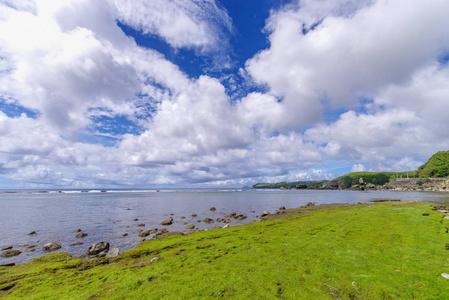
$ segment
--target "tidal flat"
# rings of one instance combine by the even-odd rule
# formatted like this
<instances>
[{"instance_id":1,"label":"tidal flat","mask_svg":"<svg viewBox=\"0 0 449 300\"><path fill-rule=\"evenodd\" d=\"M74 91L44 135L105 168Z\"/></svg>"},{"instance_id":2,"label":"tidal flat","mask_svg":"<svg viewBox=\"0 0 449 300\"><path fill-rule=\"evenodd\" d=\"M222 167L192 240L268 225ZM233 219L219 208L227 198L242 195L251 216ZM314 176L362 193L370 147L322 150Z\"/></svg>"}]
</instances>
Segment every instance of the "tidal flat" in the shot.
<instances>
[{"instance_id":1,"label":"tidal flat","mask_svg":"<svg viewBox=\"0 0 449 300\"><path fill-rule=\"evenodd\" d=\"M449 270L449 220L444 218L448 214L435 210L435 205L419 202L385 202L381 203L320 205L306 208L290 209L270 220L227 228L221 228L199 232L186 236L172 236L157 240L148 240L114 258L101 258L93 260L74 259L68 254L59 252L36 258L28 262L11 267L0 267L0 297L11 299L29 298L38 299L166 299L170 298L183 299L237 298L334 299L444 299L449 297L449 281L444 276Z\"/></svg>"}]
</instances>

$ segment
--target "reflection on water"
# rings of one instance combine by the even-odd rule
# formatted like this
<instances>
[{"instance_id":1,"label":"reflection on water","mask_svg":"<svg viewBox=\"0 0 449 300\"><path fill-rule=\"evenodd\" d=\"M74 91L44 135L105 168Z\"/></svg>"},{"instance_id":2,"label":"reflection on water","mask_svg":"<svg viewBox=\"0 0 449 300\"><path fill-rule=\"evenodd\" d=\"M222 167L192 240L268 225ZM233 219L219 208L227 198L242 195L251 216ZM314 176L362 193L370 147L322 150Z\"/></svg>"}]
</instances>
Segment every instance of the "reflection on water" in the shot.
<instances>
[{"instance_id":1,"label":"reflection on water","mask_svg":"<svg viewBox=\"0 0 449 300\"><path fill-rule=\"evenodd\" d=\"M449 193L409 192L376 191L366 192L342 191L286 190L187 190L99 191L10 191L0 193L0 247L11 246L24 252L15 258L0 258L0 264L10 262L20 263L44 254L41 249L48 242L56 242L63 246L61 250L72 255L85 254L90 244L101 241L108 241L112 247L118 247L121 252L132 248L142 239L138 236L137 229L163 228L158 223L173 216L174 224L166 227L169 231L187 231L184 223L193 224L201 230L225 225L221 223L208 224L196 222L207 217L215 220L235 211L249 217L242 221L232 219L230 226L253 222L262 211L273 212L281 206L288 208L295 208L311 202L318 204L367 202L371 199L380 198L400 199L404 201L423 201L449 204ZM37 245L35 252L25 252L25 244ZM77 228L89 235L82 238L75 238ZM76 246L68 246L81 240L84 244ZM216 211L210 211L209 207L216 207ZM35 230L37 235L27 235ZM142 222L146 227L137 227ZM198 215L195 219L192 214ZM127 237L122 235L128 233Z\"/></svg>"}]
</instances>

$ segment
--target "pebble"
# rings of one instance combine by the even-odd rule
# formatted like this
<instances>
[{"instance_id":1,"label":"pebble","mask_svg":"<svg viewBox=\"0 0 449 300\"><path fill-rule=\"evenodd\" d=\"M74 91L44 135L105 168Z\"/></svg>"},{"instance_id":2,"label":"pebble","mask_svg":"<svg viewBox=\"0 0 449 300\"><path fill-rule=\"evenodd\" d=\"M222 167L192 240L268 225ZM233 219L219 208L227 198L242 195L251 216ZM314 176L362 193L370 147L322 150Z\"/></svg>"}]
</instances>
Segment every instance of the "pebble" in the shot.
<instances>
[{"instance_id":1,"label":"pebble","mask_svg":"<svg viewBox=\"0 0 449 300\"><path fill-rule=\"evenodd\" d=\"M449 279L449 274L445 273L443 273L440 275L446 279Z\"/></svg>"}]
</instances>

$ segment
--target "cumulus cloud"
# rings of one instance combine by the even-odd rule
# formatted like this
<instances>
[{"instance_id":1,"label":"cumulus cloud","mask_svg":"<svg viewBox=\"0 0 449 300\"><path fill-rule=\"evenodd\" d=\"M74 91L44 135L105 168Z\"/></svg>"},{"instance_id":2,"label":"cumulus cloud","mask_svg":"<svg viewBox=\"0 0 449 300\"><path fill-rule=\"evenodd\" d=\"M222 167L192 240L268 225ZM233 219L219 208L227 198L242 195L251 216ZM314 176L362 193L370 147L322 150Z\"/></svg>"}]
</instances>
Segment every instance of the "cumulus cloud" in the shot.
<instances>
[{"instance_id":1,"label":"cumulus cloud","mask_svg":"<svg viewBox=\"0 0 449 300\"><path fill-rule=\"evenodd\" d=\"M283 10L272 15L268 23L270 48L260 52L246 64L246 69L256 82L267 85L272 93L282 99L287 111L294 111L296 117L285 116L290 126L282 126L281 130L290 130L299 126L304 126L320 119L323 109L334 109L356 107L360 97L370 97L388 84L401 84L409 80L412 75L437 59L444 51L448 51L449 24L444 12L449 8L446 1L425 2L420 0L412 1L395 1L379 0L367 6L355 5L355 1L344 1L350 13L331 13L340 7L341 1L331 5L329 1L310 1L300 2L297 8ZM306 33L302 31L303 25L316 22L320 22L317 26Z\"/></svg>"}]
</instances>

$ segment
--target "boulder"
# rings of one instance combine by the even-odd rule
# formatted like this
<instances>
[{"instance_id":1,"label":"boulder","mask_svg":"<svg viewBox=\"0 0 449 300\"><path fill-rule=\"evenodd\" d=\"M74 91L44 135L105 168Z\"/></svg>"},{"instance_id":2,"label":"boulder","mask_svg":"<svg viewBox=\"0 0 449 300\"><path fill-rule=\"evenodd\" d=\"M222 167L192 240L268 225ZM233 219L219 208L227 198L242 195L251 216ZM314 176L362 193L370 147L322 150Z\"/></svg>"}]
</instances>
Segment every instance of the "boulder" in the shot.
<instances>
[{"instance_id":1,"label":"boulder","mask_svg":"<svg viewBox=\"0 0 449 300\"><path fill-rule=\"evenodd\" d=\"M311 207L315 206L315 204L311 202L307 203L304 207Z\"/></svg>"},{"instance_id":2,"label":"boulder","mask_svg":"<svg viewBox=\"0 0 449 300\"><path fill-rule=\"evenodd\" d=\"M12 249L7 249L9 250L6 250L0 254L0 257L5 258L16 256L22 253L21 251Z\"/></svg>"},{"instance_id":3,"label":"boulder","mask_svg":"<svg viewBox=\"0 0 449 300\"><path fill-rule=\"evenodd\" d=\"M54 242L50 242L50 243L45 244L43 248L43 251L47 251L49 252L57 250L61 248L62 247L58 244Z\"/></svg>"},{"instance_id":4,"label":"boulder","mask_svg":"<svg viewBox=\"0 0 449 300\"><path fill-rule=\"evenodd\" d=\"M214 220L210 218L205 218L204 220L203 218L203 222L207 223L205 224L210 224L214 223Z\"/></svg>"},{"instance_id":5,"label":"boulder","mask_svg":"<svg viewBox=\"0 0 449 300\"><path fill-rule=\"evenodd\" d=\"M279 209L279 211L287 209L284 207L286 206L281 206Z\"/></svg>"},{"instance_id":6,"label":"boulder","mask_svg":"<svg viewBox=\"0 0 449 300\"><path fill-rule=\"evenodd\" d=\"M270 213L266 211L263 211L260 216L263 217L268 216Z\"/></svg>"},{"instance_id":7,"label":"boulder","mask_svg":"<svg viewBox=\"0 0 449 300\"><path fill-rule=\"evenodd\" d=\"M107 252L106 257L115 257L119 255L119 249L117 248L109 248L111 249Z\"/></svg>"},{"instance_id":8,"label":"boulder","mask_svg":"<svg viewBox=\"0 0 449 300\"><path fill-rule=\"evenodd\" d=\"M197 214L192 214L191 216L193 217L197 217Z\"/></svg>"},{"instance_id":9,"label":"boulder","mask_svg":"<svg viewBox=\"0 0 449 300\"><path fill-rule=\"evenodd\" d=\"M173 223L173 219L171 218L166 220L165 220L160 223L160 225L162 225L167 226L172 224Z\"/></svg>"},{"instance_id":10,"label":"boulder","mask_svg":"<svg viewBox=\"0 0 449 300\"><path fill-rule=\"evenodd\" d=\"M108 250L109 252L110 244L107 242L101 241L103 242L96 243L91 245L88 250L86 254L90 257L103 257L107 254Z\"/></svg>"},{"instance_id":11,"label":"boulder","mask_svg":"<svg viewBox=\"0 0 449 300\"><path fill-rule=\"evenodd\" d=\"M223 223L229 223L232 221L228 218L225 218L223 221Z\"/></svg>"},{"instance_id":12,"label":"boulder","mask_svg":"<svg viewBox=\"0 0 449 300\"><path fill-rule=\"evenodd\" d=\"M28 233L28 235L33 235L37 234L36 231L31 231L33 232Z\"/></svg>"},{"instance_id":13,"label":"boulder","mask_svg":"<svg viewBox=\"0 0 449 300\"><path fill-rule=\"evenodd\" d=\"M87 233L79 232L76 236L76 238L83 238L88 235Z\"/></svg>"},{"instance_id":14,"label":"boulder","mask_svg":"<svg viewBox=\"0 0 449 300\"><path fill-rule=\"evenodd\" d=\"M227 224L222 227L224 228L229 228L229 224Z\"/></svg>"},{"instance_id":15,"label":"boulder","mask_svg":"<svg viewBox=\"0 0 449 300\"><path fill-rule=\"evenodd\" d=\"M194 229L195 229L195 225L191 224L190 224L186 226L186 229L191 229L189 230Z\"/></svg>"},{"instance_id":16,"label":"boulder","mask_svg":"<svg viewBox=\"0 0 449 300\"><path fill-rule=\"evenodd\" d=\"M2 251L9 250L13 248L13 246L7 246L0 249Z\"/></svg>"},{"instance_id":17,"label":"boulder","mask_svg":"<svg viewBox=\"0 0 449 300\"><path fill-rule=\"evenodd\" d=\"M125 233L121 235L124 237L129 235L127 234L129 233Z\"/></svg>"},{"instance_id":18,"label":"boulder","mask_svg":"<svg viewBox=\"0 0 449 300\"><path fill-rule=\"evenodd\" d=\"M139 227L144 227L146 225L142 223L137 225Z\"/></svg>"},{"instance_id":19,"label":"boulder","mask_svg":"<svg viewBox=\"0 0 449 300\"><path fill-rule=\"evenodd\" d=\"M216 211L216 208L214 207L212 207L208 210L212 211Z\"/></svg>"}]
</instances>

